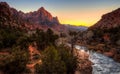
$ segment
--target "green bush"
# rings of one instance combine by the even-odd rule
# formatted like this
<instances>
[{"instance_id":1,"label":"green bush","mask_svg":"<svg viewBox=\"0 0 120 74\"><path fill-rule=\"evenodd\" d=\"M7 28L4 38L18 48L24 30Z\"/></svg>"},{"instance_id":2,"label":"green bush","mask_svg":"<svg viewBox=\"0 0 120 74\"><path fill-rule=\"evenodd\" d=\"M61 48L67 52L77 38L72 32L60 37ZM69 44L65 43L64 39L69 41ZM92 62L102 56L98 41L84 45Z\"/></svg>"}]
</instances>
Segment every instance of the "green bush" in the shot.
<instances>
[{"instance_id":1,"label":"green bush","mask_svg":"<svg viewBox=\"0 0 120 74\"><path fill-rule=\"evenodd\" d=\"M4 61L3 59L3 64L1 65L0 70L1 70L6 74L19 74L24 73L27 69L26 70L26 65L28 61L28 56L29 56L27 52L22 50L22 51L18 48L13 49L13 51L10 56L9 54L8 56Z\"/></svg>"},{"instance_id":2,"label":"green bush","mask_svg":"<svg viewBox=\"0 0 120 74\"><path fill-rule=\"evenodd\" d=\"M53 45L55 46L55 40L58 39L58 35L54 34L54 32L50 29L49 29L45 32L42 30L38 30L37 28L35 35L35 37L34 37L37 44L38 48L43 50L44 49L48 46L52 44Z\"/></svg>"},{"instance_id":3,"label":"green bush","mask_svg":"<svg viewBox=\"0 0 120 74\"><path fill-rule=\"evenodd\" d=\"M27 49L29 44L32 43L32 40L30 39L31 38L25 35L24 35L20 37L16 40L16 46L20 46L21 49Z\"/></svg>"},{"instance_id":4,"label":"green bush","mask_svg":"<svg viewBox=\"0 0 120 74\"><path fill-rule=\"evenodd\" d=\"M45 74L73 74L75 71L77 67L77 63L78 64L76 56L73 55L68 48L67 48L62 45L56 48L52 46L51 46L46 49L45 50L42 55L43 55L41 61L42 59L42 64L38 65L37 64L35 68L37 69L36 70L36 73Z\"/></svg>"},{"instance_id":5,"label":"green bush","mask_svg":"<svg viewBox=\"0 0 120 74\"><path fill-rule=\"evenodd\" d=\"M65 45L60 45L58 48L59 54L60 52L61 60L64 61L67 71L67 74L74 74L74 73L76 69L78 64L77 57L73 55L75 54L71 53L70 49L64 46Z\"/></svg>"},{"instance_id":6,"label":"green bush","mask_svg":"<svg viewBox=\"0 0 120 74\"><path fill-rule=\"evenodd\" d=\"M10 46L10 48L16 44L16 40L21 36L23 35L23 32L21 31L17 28L12 27L8 25L9 26L1 27L0 28L0 48L9 48Z\"/></svg>"},{"instance_id":7,"label":"green bush","mask_svg":"<svg viewBox=\"0 0 120 74\"><path fill-rule=\"evenodd\" d=\"M61 57L56 49L52 46L51 46L46 49L45 50L43 53L42 62L42 64L40 65L36 65L35 69L36 67L36 73L39 74L66 74L66 67L64 61L61 60Z\"/></svg>"}]
</instances>

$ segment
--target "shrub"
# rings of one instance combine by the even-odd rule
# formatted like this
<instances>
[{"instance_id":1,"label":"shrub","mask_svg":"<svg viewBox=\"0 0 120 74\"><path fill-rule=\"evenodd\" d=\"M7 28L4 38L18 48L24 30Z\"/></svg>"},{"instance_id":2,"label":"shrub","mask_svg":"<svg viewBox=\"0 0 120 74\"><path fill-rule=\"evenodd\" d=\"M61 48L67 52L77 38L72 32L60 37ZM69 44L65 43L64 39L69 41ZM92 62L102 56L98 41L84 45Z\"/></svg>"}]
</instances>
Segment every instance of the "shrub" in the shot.
<instances>
[{"instance_id":1,"label":"shrub","mask_svg":"<svg viewBox=\"0 0 120 74\"><path fill-rule=\"evenodd\" d=\"M14 49L11 55L7 55L9 56L5 59L7 60L4 60L4 61L0 68L5 74L17 74L24 73L27 69L26 70L26 65L28 61L28 53L26 53L26 51L21 50L17 48L15 49Z\"/></svg>"},{"instance_id":2,"label":"shrub","mask_svg":"<svg viewBox=\"0 0 120 74\"><path fill-rule=\"evenodd\" d=\"M59 54L60 52L61 60L64 61L67 71L67 74L74 74L74 73L76 69L78 64L77 57L73 55L75 54L71 53L70 49L64 46L65 45L60 45L58 48Z\"/></svg>"},{"instance_id":3,"label":"shrub","mask_svg":"<svg viewBox=\"0 0 120 74\"><path fill-rule=\"evenodd\" d=\"M77 67L77 63L78 64L76 56L73 55L73 53L71 53L69 49L68 49L62 45L58 47L57 46L57 50L55 47L51 46L46 49L45 50L43 53L42 59L40 60L42 60L42 64L38 65L40 64L36 65L35 69L36 67L36 73L45 74L73 74L75 71Z\"/></svg>"},{"instance_id":4,"label":"shrub","mask_svg":"<svg viewBox=\"0 0 120 74\"><path fill-rule=\"evenodd\" d=\"M42 64L40 65L36 65L35 69L36 67L36 73L40 74L38 73L43 74L65 74L66 73L66 69L64 61L61 60L61 57L56 49L52 46L51 46L46 49L45 50L43 53L42 62Z\"/></svg>"}]
</instances>

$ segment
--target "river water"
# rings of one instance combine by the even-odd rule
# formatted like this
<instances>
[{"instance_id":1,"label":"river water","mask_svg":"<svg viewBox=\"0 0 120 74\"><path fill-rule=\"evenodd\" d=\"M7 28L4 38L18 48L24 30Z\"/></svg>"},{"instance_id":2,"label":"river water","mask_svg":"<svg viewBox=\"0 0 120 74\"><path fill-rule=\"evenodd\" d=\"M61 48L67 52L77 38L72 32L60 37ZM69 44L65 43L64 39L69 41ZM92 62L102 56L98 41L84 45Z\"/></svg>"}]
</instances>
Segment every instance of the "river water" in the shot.
<instances>
[{"instance_id":1,"label":"river water","mask_svg":"<svg viewBox=\"0 0 120 74\"><path fill-rule=\"evenodd\" d=\"M120 74L120 63L115 62L114 60L102 54L95 52L89 51L86 47L77 45L75 45L75 48L81 51L81 50L88 53L89 55L89 60L93 63L92 67L93 69L92 74Z\"/></svg>"}]
</instances>

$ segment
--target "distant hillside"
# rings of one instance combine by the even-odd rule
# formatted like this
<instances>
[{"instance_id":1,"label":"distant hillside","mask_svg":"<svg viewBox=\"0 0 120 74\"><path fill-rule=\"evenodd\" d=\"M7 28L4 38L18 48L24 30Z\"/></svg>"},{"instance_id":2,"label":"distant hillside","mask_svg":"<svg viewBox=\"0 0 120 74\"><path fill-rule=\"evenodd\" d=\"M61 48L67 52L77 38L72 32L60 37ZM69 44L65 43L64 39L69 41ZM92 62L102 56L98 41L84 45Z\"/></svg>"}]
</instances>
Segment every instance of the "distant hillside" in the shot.
<instances>
[{"instance_id":1,"label":"distant hillside","mask_svg":"<svg viewBox=\"0 0 120 74\"><path fill-rule=\"evenodd\" d=\"M88 27L82 26L77 26L69 25L65 25L68 30L79 31L84 31L88 29Z\"/></svg>"},{"instance_id":2,"label":"distant hillside","mask_svg":"<svg viewBox=\"0 0 120 74\"><path fill-rule=\"evenodd\" d=\"M120 45L120 8L119 8L115 10L102 16L103 17L99 20L101 21L99 21L94 25L89 28L88 27L88 31L92 31L93 33L93 39L94 37L93 41L99 42L102 43L100 42L105 43L103 42L110 44L116 45Z\"/></svg>"},{"instance_id":3,"label":"distant hillside","mask_svg":"<svg viewBox=\"0 0 120 74\"><path fill-rule=\"evenodd\" d=\"M117 9L109 13L103 15L101 19L94 25L89 28L95 29L96 28L101 29L106 28L107 29L114 28L120 26L120 8Z\"/></svg>"}]
</instances>

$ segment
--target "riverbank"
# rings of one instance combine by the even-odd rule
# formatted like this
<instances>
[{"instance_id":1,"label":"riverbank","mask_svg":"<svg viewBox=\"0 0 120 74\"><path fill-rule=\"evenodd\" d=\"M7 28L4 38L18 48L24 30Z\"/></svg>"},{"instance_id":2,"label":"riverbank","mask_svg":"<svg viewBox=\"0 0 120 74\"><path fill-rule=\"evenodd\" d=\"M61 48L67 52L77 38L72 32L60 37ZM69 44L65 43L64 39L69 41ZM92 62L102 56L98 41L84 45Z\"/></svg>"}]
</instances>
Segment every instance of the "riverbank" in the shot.
<instances>
[{"instance_id":1,"label":"riverbank","mask_svg":"<svg viewBox=\"0 0 120 74\"><path fill-rule=\"evenodd\" d=\"M117 62L113 60L113 59L106 56L100 53L90 50L87 48L83 46L77 45L75 45L75 49L76 48L80 51L88 53L87 55L89 55L89 60L93 63L92 66L92 74L120 74L120 63Z\"/></svg>"},{"instance_id":2,"label":"riverbank","mask_svg":"<svg viewBox=\"0 0 120 74\"><path fill-rule=\"evenodd\" d=\"M116 46L107 45L103 44L98 44L96 45L87 45L87 47L88 49L102 54L111 58L117 62L119 62L120 64L120 47Z\"/></svg>"},{"instance_id":3,"label":"riverbank","mask_svg":"<svg viewBox=\"0 0 120 74\"><path fill-rule=\"evenodd\" d=\"M79 43L78 42L75 44L82 46L84 46L88 48L88 50L97 52L102 54L111 58L117 62L119 62L120 64L120 46L118 46L106 44L102 43L104 44L100 43L99 44L97 43L93 43L89 44Z\"/></svg>"},{"instance_id":4,"label":"riverbank","mask_svg":"<svg viewBox=\"0 0 120 74\"><path fill-rule=\"evenodd\" d=\"M92 63L93 62L89 61L89 54L86 54L88 53L81 50L75 49L74 50L75 57L76 55L78 57L78 61L79 63L76 71L75 74L92 74Z\"/></svg>"}]
</instances>

